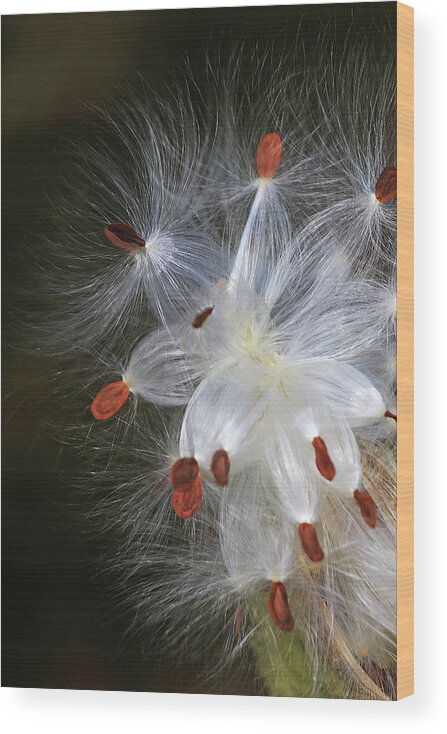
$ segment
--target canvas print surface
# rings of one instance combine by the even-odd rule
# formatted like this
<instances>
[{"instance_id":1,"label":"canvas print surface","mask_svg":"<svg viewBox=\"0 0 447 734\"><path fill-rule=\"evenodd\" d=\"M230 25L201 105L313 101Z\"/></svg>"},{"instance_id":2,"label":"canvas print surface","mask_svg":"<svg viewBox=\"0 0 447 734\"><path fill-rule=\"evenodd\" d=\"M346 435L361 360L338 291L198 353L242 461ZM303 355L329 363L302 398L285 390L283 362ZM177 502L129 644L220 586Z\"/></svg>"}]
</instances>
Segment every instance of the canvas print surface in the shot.
<instances>
[{"instance_id":1,"label":"canvas print surface","mask_svg":"<svg viewBox=\"0 0 447 734\"><path fill-rule=\"evenodd\" d=\"M396 129L396 3L359 4L8 17L3 23L4 73L4 250L6 318L6 399L4 547L3 681L5 685L388 700L396 697L396 241L397 172Z\"/></svg>"}]
</instances>

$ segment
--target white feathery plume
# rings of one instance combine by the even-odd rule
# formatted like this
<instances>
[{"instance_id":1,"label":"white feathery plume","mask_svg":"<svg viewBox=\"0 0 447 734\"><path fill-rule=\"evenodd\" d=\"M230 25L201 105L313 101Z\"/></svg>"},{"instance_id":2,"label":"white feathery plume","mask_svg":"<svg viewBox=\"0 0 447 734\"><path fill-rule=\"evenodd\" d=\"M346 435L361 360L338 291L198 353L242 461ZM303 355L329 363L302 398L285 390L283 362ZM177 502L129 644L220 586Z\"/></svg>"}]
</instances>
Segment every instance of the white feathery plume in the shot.
<instances>
[{"instance_id":1,"label":"white feathery plume","mask_svg":"<svg viewBox=\"0 0 447 734\"><path fill-rule=\"evenodd\" d=\"M315 194L306 228L313 238L324 239L326 249L344 257L352 271L368 272L379 261L394 264L396 256L396 200L397 196L395 67L391 64L362 53L357 50L347 50L340 62L325 67L319 84L313 85L314 136L312 142Z\"/></svg>"},{"instance_id":2,"label":"white feathery plume","mask_svg":"<svg viewBox=\"0 0 447 734\"><path fill-rule=\"evenodd\" d=\"M100 342L106 338L109 342L150 314L165 323L189 307L196 289L216 280L223 273L223 252L216 244L212 227L203 225L202 214L208 195L201 172L203 161L209 155L210 143L200 134L198 120L183 94L184 105L179 99L175 109L168 109L153 91L147 100L115 102L115 109L102 113L102 125L98 126L97 143L83 149L82 173L88 198L78 214L86 234L64 231L64 246L52 249L53 256L46 275L65 315L60 321L58 337L52 341L65 350L70 347Z\"/></svg>"}]
</instances>

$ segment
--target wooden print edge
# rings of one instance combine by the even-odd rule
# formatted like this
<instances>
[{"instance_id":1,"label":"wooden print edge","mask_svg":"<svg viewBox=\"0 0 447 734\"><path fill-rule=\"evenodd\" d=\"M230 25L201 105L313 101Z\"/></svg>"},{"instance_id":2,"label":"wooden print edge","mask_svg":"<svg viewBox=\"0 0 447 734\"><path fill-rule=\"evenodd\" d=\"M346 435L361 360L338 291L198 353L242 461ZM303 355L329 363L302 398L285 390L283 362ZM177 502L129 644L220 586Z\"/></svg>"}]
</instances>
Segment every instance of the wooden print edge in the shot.
<instances>
[{"instance_id":1,"label":"wooden print edge","mask_svg":"<svg viewBox=\"0 0 447 734\"><path fill-rule=\"evenodd\" d=\"M414 556L413 447L414 418L413 413L413 366L414 360L413 307L414 294L413 277L414 244L413 223L413 142L414 112L413 97L414 75L414 9L397 2L397 158L398 180L397 229L397 327L398 331L397 350L397 397L398 411L397 475L397 700L414 694Z\"/></svg>"}]
</instances>

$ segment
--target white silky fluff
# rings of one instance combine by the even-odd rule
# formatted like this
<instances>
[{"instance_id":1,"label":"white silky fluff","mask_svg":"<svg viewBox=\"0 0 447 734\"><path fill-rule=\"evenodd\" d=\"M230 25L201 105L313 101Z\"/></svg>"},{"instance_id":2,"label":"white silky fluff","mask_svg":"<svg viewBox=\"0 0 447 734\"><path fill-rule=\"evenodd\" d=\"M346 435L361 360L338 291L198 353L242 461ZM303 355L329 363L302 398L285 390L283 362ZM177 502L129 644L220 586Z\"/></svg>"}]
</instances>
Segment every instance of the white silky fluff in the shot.
<instances>
[{"instance_id":1,"label":"white silky fluff","mask_svg":"<svg viewBox=\"0 0 447 734\"><path fill-rule=\"evenodd\" d=\"M296 530L292 524L274 512L268 498L268 493L272 488L264 485L260 472L247 473L231 485L222 501L219 522L219 533L224 564L236 589L243 596L263 583L268 585L272 581L286 582L293 572L297 540Z\"/></svg>"},{"instance_id":2,"label":"white silky fluff","mask_svg":"<svg viewBox=\"0 0 447 734\"><path fill-rule=\"evenodd\" d=\"M154 90L146 89L138 100L129 99L129 92L120 94L107 111L99 111L95 142L82 148L79 167L84 187L80 189L86 200L77 192L78 210L70 214L71 219L78 222L79 231L67 226L59 233L64 242L50 243L50 256L45 278L51 278L51 286L55 299L55 310L60 309L64 315L52 322L52 347L63 351L88 345L113 342L136 326L140 328L152 316L165 323L187 308L195 290L216 280L223 272L223 250L216 245L213 227L205 227L203 214L209 195L202 172L203 162L210 154L211 142L200 132L198 120L186 95L180 97L174 110L167 107ZM112 245L103 234L105 226L121 222L132 227L146 244L132 253Z\"/></svg>"},{"instance_id":3,"label":"white silky fluff","mask_svg":"<svg viewBox=\"0 0 447 734\"><path fill-rule=\"evenodd\" d=\"M147 401L160 406L171 406L186 405L193 392L193 374L184 358L183 353L167 329L160 328L143 339L132 353L122 376L131 392Z\"/></svg>"},{"instance_id":4,"label":"white silky fluff","mask_svg":"<svg viewBox=\"0 0 447 734\"><path fill-rule=\"evenodd\" d=\"M315 170L313 200L306 230L314 239L325 239L325 246L334 257L343 258L352 272L370 273L374 266L384 262L393 265L396 257L396 202L381 206L374 195L375 184L385 167L396 164L396 85L394 65L369 53L359 53L358 49L347 48L339 65L327 64L320 84L315 87L311 114L314 119L314 133L311 141ZM331 242L335 234L338 242L335 248Z\"/></svg>"},{"instance_id":5,"label":"white silky fluff","mask_svg":"<svg viewBox=\"0 0 447 734\"><path fill-rule=\"evenodd\" d=\"M249 621L255 619L256 598L273 581L285 582L300 632L314 644L316 657L325 655L331 632L322 629L324 613L311 614L324 603L358 666L367 660L393 675L395 614L393 529L385 523L386 507L377 486L378 526L367 528L352 493L365 487L364 457L370 449L388 452L392 421L384 415L395 403L395 202L383 206L374 198L374 185L384 167L395 163L393 69L379 60L375 74L368 73L369 56L349 54L338 68L308 74L254 59L250 83L242 78L238 54L228 74L209 72L207 116L196 112L186 92L178 89L174 108L149 92L142 101L117 104L104 118L105 138L85 151L92 183L88 231L81 236L72 232L63 258L65 278L56 289L71 308L56 320L56 337L66 348L101 349L102 343L138 344L125 353L121 377L134 395L157 406L169 440L159 444L151 428L143 440L158 462L153 470L138 472L140 456L132 446L133 471L97 509L121 529L124 539L115 566L123 575L123 595L138 603L139 624L164 624L172 642L200 633L207 618L222 621L228 650L234 633L231 615L243 599ZM203 503L192 520L183 521L172 513L169 471L174 460L195 457L203 486ZM254 160L261 137L274 131L282 137L283 151L277 171L271 179L259 178ZM100 234L112 222L128 223L147 243L135 254L118 250ZM313 572L301 548L297 528L300 523L315 523L325 558ZM321 437L336 468L335 478L326 479L318 469L312 440ZM211 470L213 454L224 449L230 462L228 486L217 486ZM193 322L206 308L210 311L198 329ZM350 75L355 64L354 83L341 81Z\"/></svg>"}]
</instances>

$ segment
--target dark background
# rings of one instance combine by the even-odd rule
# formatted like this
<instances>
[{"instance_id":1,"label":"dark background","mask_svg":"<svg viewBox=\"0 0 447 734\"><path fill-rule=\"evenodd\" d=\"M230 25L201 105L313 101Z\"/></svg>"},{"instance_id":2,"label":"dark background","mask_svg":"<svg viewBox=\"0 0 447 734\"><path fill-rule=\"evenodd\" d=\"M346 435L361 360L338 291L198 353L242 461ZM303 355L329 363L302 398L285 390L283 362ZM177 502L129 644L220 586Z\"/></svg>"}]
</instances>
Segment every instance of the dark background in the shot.
<instances>
[{"instance_id":1,"label":"dark background","mask_svg":"<svg viewBox=\"0 0 447 734\"><path fill-rule=\"evenodd\" d=\"M139 74L155 83L183 61L186 51L199 75L204 51L219 46L223 60L234 45L257 43L261 52L275 41L286 47L297 40L317 55L322 29L341 49L349 42L372 40L378 49L393 40L396 3L361 3L363 4L65 14L2 17L3 194L2 199L3 359L3 423L2 682L5 686L211 692L257 694L264 692L249 670L229 669L220 680L205 680L199 675L209 663L217 663L221 651L211 645L194 666L164 657L156 632L148 639L122 639L128 620L111 612L108 583L97 572L101 565L101 547L83 532L83 507L70 480L78 474L77 455L61 442L54 428L63 400L53 393L51 376L57 368L53 359L37 358L27 348L27 336L21 325L36 306L32 291L22 286L32 279L29 248L38 248L41 235L51 238L54 225L52 207L61 178L73 175L66 161L66 141L74 138L89 139L94 113L91 108L107 100L119 84L132 85Z\"/></svg>"}]
</instances>

